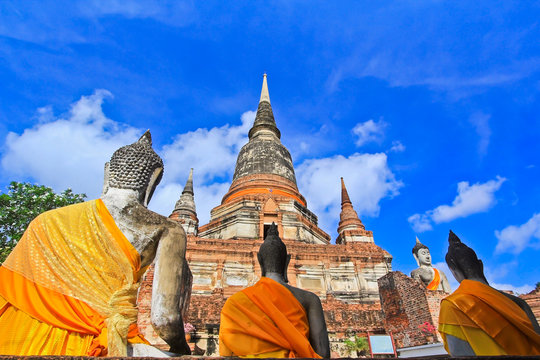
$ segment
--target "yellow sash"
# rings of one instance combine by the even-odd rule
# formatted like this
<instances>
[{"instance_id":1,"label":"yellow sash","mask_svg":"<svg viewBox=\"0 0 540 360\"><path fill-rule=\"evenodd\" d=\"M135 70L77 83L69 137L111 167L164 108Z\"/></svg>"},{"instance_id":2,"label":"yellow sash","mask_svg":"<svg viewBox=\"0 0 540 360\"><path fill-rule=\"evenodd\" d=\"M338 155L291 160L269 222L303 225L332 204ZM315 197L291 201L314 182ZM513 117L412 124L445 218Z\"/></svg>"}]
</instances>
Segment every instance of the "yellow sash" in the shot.
<instances>
[{"instance_id":1,"label":"yellow sash","mask_svg":"<svg viewBox=\"0 0 540 360\"><path fill-rule=\"evenodd\" d=\"M446 346L446 334L451 335L468 342L477 355L540 355L540 335L535 332L529 319L523 310L514 302L496 290L479 282L470 280L463 280L457 290L442 301L439 319L439 331L443 337Z\"/></svg>"},{"instance_id":2,"label":"yellow sash","mask_svg":"<svg viewBox=\"0 0 540 360\"><path fill-rule=\"evenodd\" d=\"M92 343L82 355L103 355L108 351L108 355L126 356L126 343L128 334L137 336L136 324L137 310L135 303L140 271L140 256L118 228L102 201L99 199L46 212L34 219L13 251L0 268L0 332L9 331L14 334L12 339L19 339L16 326L5 321L8 315L20 317L24 315L12 313L16 310L27 314L40 323L30 327L45 325L62 329L75 336L91 335ZM7 344L0 338L0 353L7 354L5 347L15 346L24 349L26 344ZM50 344L44 343L41 349L46 349ZM10 310L6 303L16 308ZM42 341L51 341L45 336ZM29 338L30 343L37 340Z\"/></svg>"},{"instance_id":3,"label":"yellow sash","mask_svg":"<svg viewBox=\"0 0 540 360\"><path fill-rule=\"evenodd\" d=\"M427 289L432 290L437 290L439 286L441 279L441 277L439 271L435 268L433 268L434 272L434 277L432 281L427 285Z\"/></svg>"}]
</instances>

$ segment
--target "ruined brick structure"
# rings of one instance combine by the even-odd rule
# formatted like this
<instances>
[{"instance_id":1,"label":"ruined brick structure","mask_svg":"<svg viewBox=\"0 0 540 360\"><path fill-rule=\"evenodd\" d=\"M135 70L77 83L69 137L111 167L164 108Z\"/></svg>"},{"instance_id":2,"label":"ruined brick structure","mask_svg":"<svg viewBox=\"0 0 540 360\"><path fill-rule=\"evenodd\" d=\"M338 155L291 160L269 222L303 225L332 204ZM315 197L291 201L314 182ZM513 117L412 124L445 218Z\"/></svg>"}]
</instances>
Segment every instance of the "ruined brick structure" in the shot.
<instances>
[{"instance_id":1,"label":"ruined brick structure","mask_svg":"<svg viewBox=\"0 0 540 360\"><path fill-rule=\"evenodd\" d=\"M298 189L290 152L280 143L281 134L274 119L265 74L259 105L254 123L249 133L249 141L239 153L232 183L221 204L212 209L210 222L199 227L196 213L191 172L184 190L170 218L181 223L188 234L187 258L193 277L193 283L190 307L185 319L196 327L195 339L198 346L206 351L205 355L218 355L217 341L220 311L226 299L238 291L257 282L261 275L256 253L273 221L291 256L288 274L290 284L316 293L322 301L332 345L333 356L345 356L342 340L355 334L364 335L368 332L386 332L379 297L378 279L391 271L391 255L374 243L373 233L367 230L354 210L342 178L342 210L339 223L337 244L331 244L331 237L318 227L318 217L308 209L307 202ZM145 277L139 299L140 316L139 323L142 332L153 343L160 343L148 324L150 294L148 286L152 275L150 270Z\"/></svg>"},{"instance_id":2,"label":"ruined brick structure","mask_svg":"<svg viewBox=\"0 0 540 360\"><path fill-rule=\"evenodd\" d=\"M378 280L385 325L386 330L393 333L394 339L398 348L408 347L422 345L431 342L442 341L440 334L436 331L432 334L422 331L421 326L426 322L434 328L438 328L438 320L441 300L449 295L443 291L437 290L435 291L429 290L418 281L413 279L398 271L394 271L387 274Z\"/></svg>"},{"instance_id":3,"label":"ruined brick structure","mask_svg":"<svg viewBox=\"0 0 540 360\"><path fill-rule=\"evenodd\" d=\"M527 294L520 295L520 299L521 298L526 301L531 308L538 322L540 323L540 288L537 287L537 288Z\"/></svg>"}]
</instances>

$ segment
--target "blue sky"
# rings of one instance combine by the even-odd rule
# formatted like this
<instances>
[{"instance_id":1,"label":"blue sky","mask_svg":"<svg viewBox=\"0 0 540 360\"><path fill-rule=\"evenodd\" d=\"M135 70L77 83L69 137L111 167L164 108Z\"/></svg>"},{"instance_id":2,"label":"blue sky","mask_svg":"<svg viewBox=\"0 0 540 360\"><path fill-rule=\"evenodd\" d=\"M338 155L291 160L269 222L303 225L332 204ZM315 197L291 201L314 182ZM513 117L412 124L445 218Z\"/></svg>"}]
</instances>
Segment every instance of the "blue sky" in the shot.
<instances>
[{"instance_id":1,"label":"blue sky","mask_svg":"<svg viewBox=\"0 0 540 360\"><path fill-rule=\"evenodd\" d=\"M116 148L136 140L146 129L151 129L156 150L165 160L165 176L149 207L165 215L170 213L193 166L196 203L201 224L208 222L210 208L217 206L230 185L237 153L246 140L258 103L263 73L267 71L271 102L282 139L293 155L299 189L319 218L320 226L335 239L339 210L339 177L343 176L355 208L369 231L373 230L376 243L394 255L393 268L408 273L416 266L411 251L417 235L431 250L435 262L444 263L449 228L454 231L482 257L490 283L526 293L540 280L537 258L540 254L540 22L539 2L481 1L375 1L328 2L300 1L250 2L133 2L89 0L81 1L0 2L0 185L3 192L11 180L33 182L53 187L57 192L69 187L92 198L100 195L104 164Z\"/></svg>"}]
</instances>

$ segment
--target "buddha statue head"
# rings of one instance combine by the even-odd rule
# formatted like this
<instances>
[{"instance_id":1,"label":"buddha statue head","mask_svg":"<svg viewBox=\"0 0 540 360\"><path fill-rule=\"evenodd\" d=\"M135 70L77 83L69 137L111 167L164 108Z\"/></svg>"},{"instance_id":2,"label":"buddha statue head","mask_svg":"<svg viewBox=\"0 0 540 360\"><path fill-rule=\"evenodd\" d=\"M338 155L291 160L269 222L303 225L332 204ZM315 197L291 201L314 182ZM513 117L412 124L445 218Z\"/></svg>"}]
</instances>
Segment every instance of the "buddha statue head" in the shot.
<instances>
[{"instance_id":1,"label":"buddha statue head","mask_svg":"<svg viewBox=\"0 0 540 360\"><path fill-rule=\"evenodd\" d=\"M262 276L266 276L267 273L276 273L282 275L285 282L288 282L287 273L287 269L290 259L290 255L287 254L286 246L278 235L278 230L276 225L273 222L269 229L266 237L260 247L257 255L260 266L261 266Z\"/></svg>"},{"instance_id":2,"label":"buddha statue head","mask_svg":"<svg viewBox=\"0 0 540 360\"><path fill-rule=\"evenodd\" d=\"M122 147L114 152L110 160L105 166L105 178L103 194L107 193L111 188L120 189L128 189L136 192L138 200L142 205L147 206L153 194L163 175L163 161L153 149L150 131L148 129L141 137L138 141L132 144Z\"/></svg>"},{"instance_id":3,"label":"buddha statue head","mask_svg":"<svg viewBox=\"0 0 540 360\"><path fill-rule=\"evenodd\" d=\"M482 280L487 283L483 270L483 263L477 256L474 250L466 245L450 230L448 240L449 242L448 251L445 258L449 268L458 282L460 282L465 279Z\"/></svg>"},{"instance_id":4,"label":"buddha statue head","mask_svg":"<svg viewBox=\"0 0 540 360\"><path fill-rule=\"evenodd\" d=\"M418 238L416 238L416 243L412 250L413 255L419 267L420 266L432 266L431 255L428 247L420 242Z\"/></svg>"}]
</instances>

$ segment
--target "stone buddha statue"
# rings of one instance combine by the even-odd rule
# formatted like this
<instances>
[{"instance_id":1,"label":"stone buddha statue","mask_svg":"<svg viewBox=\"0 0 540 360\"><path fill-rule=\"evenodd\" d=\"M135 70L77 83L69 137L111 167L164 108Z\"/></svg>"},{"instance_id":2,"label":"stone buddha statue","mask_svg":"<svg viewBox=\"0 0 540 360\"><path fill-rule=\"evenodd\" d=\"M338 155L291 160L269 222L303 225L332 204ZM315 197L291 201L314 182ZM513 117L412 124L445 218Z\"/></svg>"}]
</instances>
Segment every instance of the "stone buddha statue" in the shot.
<instances>
[{"instance_id":1,"label":"stone buddha statue","mask_svg":"<svg viewBox=\"0 0 540 360\"><path fill-rule=\"evenodd\" d=\"M437 269L432 266L432 261L430 252L428 247L420 242L418 238L416 238L416 243L412 250L413 255L419 267L411 272L411 277L420 281L430 290L442 290L448 293L452 291L446 276L442 271Z\"/></svg>"},{"instance_id":2,"label":"stone buddha statue","mask_svg":"<svg viewBox=\"0 0 540 360\"><path fill-rule=\"evenodd\" d=\"M446 261L450 270L460 285L452 294L442 300L439 318L439 331L443 339L446 350L453 356L484 356L507 355L540 355L540 327L530 307L523 299L491 287L484 276L483 263L477 256L474 250L463 243L451 230L448 239L449 243Z\"/></svg>"},{"instance_id":3,"label":"stone buddha statue","mask_svg":"<svg viewBox=\"0 0 540 360\"><path fill-rule=\"evenodd\" d=\"M136 302L140 276L155 259L151 319L155 330L170 346L171 352L179 354L189 354L190 350L186 342L181 314L190 292L184 290L191 285L191 277L185 258L186 234L180 225L146 208L163 173L163 162L152 148L151 134L147 131L138 141L115 151L105 169L105 181L101 198L48 211L37 216L30 224L19 242L0 268L0 353L8 355L143 356L165 357L169 355L150 346L138 332Z\"/></svg>"},{"instance_id":4,"label":"stone buddha statue","mask_svg":"<svg viewBox=\"0 0 540 360\"><path fill-rule=\"evenodd\" d=\"M288 285L287 270L290 258L285 245L278 236L277 226L273 223L257 255L262 273L261 279L254 285L235 294L228 299L221 312L219 346L220 356L283 358L289 357L330 358L330 352L328 335L322 306L318 296L311 292Z\"/></svg>"},{"instance_id":5,"label":"stone buddha statue","mask_svg":"<svg viewBox=\"0 0 540 360\"><path fill-rule=\"evenodd\" d=\"M182 309L189 301L182 289L187 286L191 286L191 278L185 257L186 245L186 235L181 225L146 208L163 174L163 161L153 150L150 132L148 130L138 141L117 150L105 167L105 179L103 192L101 199L106 206L118 227L140 255L141 268L147 267L155 260L155 268L152 291L151 321L156 333L170 345L170 351L177 354L190 354L190 350L185 338L183 327ZM132 345L133 355L157 355L139 343Z\"/></svg>"}]
</instances>

